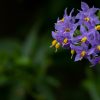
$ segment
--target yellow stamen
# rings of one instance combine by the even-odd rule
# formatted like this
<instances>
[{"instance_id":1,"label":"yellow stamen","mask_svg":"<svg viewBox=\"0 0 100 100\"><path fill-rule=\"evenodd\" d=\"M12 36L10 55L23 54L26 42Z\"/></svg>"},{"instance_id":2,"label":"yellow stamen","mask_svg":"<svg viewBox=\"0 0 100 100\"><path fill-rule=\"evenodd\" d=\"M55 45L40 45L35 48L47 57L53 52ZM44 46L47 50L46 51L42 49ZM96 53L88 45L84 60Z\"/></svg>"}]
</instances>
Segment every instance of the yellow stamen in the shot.
<instances>
[{"instance_id":1,"label":"yellow stamen","mask_svg":"<svg viewBox=\"0 0 100 100\"><path fill-rule=\"evenodd\" d=\"M85 17L84 19L87 23L88 21L89 23L90 19L89 17Z\"/></svg>"},{"instance_id":2,"label":"yellow stamen","mask_svg":"<svg viewBox=\"0 0 100 100\"><path fill-rule=\"evenodd\" d=\"M60 43L57 43L55 46L56 50L57 49L60 47Z\"/></svg>"},{"instance_id":3,"label":"yellow stamen","mask_svg":"<svg viewBox=\"0 0 100 100\"><path fill-rule=\"evenodd\" d=\"M57 50L60 46L60 43L58 43L55 45L56 51L54 52L57 52Z\"/></svg>"},{"instance_id":4,"label":"yellow stamen","mask_svg":"<svg viewBox=\"0 0 100 100\"><path fill-rule=\"evenodd\" d=\"M98 49L100 52L100 45L98 45L97 47L97 51Z\"/></svg>"},{"instance_id":5,"label":"yellow stamen","mask_svg":"<svg viewBox=\"0 0 100 100\"><path fill-rule=\"evenodd\" d=\"M68 39L66 37L63 41L64 44L68 43Z\"/></svg>"},{"instance_id":6,"label":"yellow stamen","mask_svg":"<svg viewBox=\"0 0 100 100\"><path fill-rule=\"evenodd\" d=\"M65 31L66 32L70 32L70 28L66 28Z\"/></svg>"},{"instance_id":7,"label":"yellow stamen","mask_svg":"<svg viewBox=\"0 0 100 100\"><path fill-rule=\"evenodd\" d=\"M71 60L74 54L75 54L75 50L72 49L71 52L71 56L72 54L71 58Z\"/></svg>"},{"instance_id":8,"label":"yellow stamen","mask_svg":"<svg viewBox=\"0 0 100 100\"><path fill-rule=\"evenodd\" d=\"M96 26L95 27L96 30L100 30L100 25L98 25Z\"/></svg>"},{"instance_id":9,"label":"yellow stamen","mask_svg":"<svg viewBox=\"0 0 100 100\"><path fill-rule=\"evenodd\" d=\"M60 21L60 22L64 22L64 18L63 17Z\"/></svg>"},{"instance_id":10,"label":"yellow stamen","mask_svg":"<svg viewBox=\"0 0 100 100\"><path fill-rule=\"evenodd\" d=\"M86 36L82 38L81 41L82 43L83 41L83 43L87 41L87 37Z\"/></svg>"},{"instance_id":11,"label":"yellow stamen","mask_svg":"<svg viewBox=\"0 0 100 100\"><path fill-rule=\"evenodd\" d=\"M84 57L86 55L86 51L82 51L81 53L81 57Z\"/></svg>"},{"instance_id":12,"label":"yellow stamen","mask_svg":"<svg viewBox=\"0 0 100 100\"><path fill-rule=\"evenodd\" d=\"M73 55L75 54L75 50L72 49L71 52L72 56Z\"/></svg>"},{"instance_id":13,"label":"yellow stamen","mask_svg":"<svg viewBox=\"0 0 100 100\"><path fill-rule=\"evenodd\" d=\"M56 45L57 41L58 40L53 40L52 43L53 44L49 47L52 47Z\"/></svg>"}]
</instances>

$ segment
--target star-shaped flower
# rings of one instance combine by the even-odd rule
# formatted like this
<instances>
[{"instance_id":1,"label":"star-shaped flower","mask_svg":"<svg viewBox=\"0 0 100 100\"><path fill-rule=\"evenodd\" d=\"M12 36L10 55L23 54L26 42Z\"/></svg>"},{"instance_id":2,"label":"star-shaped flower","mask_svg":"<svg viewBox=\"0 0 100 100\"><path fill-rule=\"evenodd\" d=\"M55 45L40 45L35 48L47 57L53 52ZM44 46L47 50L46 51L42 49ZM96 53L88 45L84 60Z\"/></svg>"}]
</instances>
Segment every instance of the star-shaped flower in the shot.
<instances>
[{"instance_id":1,"label":"star-shaped flower","mask_svg":"<svg viewBox=\"0 0 100 100\"><path fill-rule=\"evenodd\" d=\"M82 11L78 11L80 12L76 15L76 19L79 19L79 26L81 24L85 24L83 25L87 26L88 30L91 26L95 26L96 24L100 24L100 22L98 18L95 14L97 10L100 10L97 8L93 8L95 7L89 8L89 7L86 3L82 2L81 1L81 5Z\"/></svg>"}]
</instances>

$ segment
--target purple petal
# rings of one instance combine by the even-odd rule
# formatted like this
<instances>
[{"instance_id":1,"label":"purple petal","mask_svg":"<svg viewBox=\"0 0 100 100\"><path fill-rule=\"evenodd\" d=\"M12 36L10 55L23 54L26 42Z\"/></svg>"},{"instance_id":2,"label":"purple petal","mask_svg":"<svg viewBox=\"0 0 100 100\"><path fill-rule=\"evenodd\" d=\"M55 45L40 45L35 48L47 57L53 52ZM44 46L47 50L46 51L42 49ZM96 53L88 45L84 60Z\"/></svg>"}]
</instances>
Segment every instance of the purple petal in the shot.
<instances>
[{"instance_id":1,"label":"purple petal","mask_svg":"<svg viewBox=\"0 0 100 100\"><path fill-rule=\"evenodd\" d=\"M82 56L81 58L80 54L77 54L75 58L75 62L76 61L82 60Z\"/></svg>"},{"instance_id":2,"label":"purple petal","mask_svg":"<svg viewBox=\"0 0 100 100\"><path fill-rule=\"evenodd\" d=\"M67 16L68 16L67 11L67 7L64 12L64 17Z\"/></svg>"},{"instance_id":3,"label":"purple petal","mask_svg":"<svg viewBox=\"0 0 100 100\"><path fill-rule=\"evenodd\" d=\"M98 16L91 16L92 20L91 18L91 22L92 26L95 26L96 24L100 24L100 20L99 20Z\"/></svg>"},{"instance_id":4,"label":"purple petal","mask_svg":"<svg viewBox=\"0 0 100 100\"><path fill-rule=\"evenodd\" d=\"M91 48L87 53L87 55L90 55L94 53L95 49L96 48Z\"/></svg>"},{"instance_id":5,"label":"purple petal","mask_svg":"<svg viewBox=\"0 0 100 100\"><path fill-rule=\"evenodd\" d=\"M86 3L82 2L81 3L81 7L83 11L87 11L89 8L89 7Z\"/></svg>"},{"instance_id":6,"label":"purple petal","mask_svg":"<svg viewBox=\"0 0 100 100\"><path fill-rule=\"evenodd\" d=\"M61 35L57 35L59 36L56 36L56 40L60 43L62 43L64 39L65 38Z\"/></svg>"},{"instance_id":7,"label":"purple petal","mask_svg":"<svg viewBox=\"0 0 100 100\"><path fill-rule=\"evenodd\" d=\"M52 36L55 40L57 37L56 38L57 34L57 33L53 31L52 32Z\"/></svg>"},{"instance_id":8,"label":"purple petal","mask_svg":"<svg viewBox=\"0 0 100 100\"><path fill-rule=\"evenodd\" d=\"M72 16L73 11L74 13L74 7L71 11L69 16Z\"/></svg>"},{"instance_id":9,"label":"purple petal","mask_svg":"<svg viewBox=\"0 0 100 100\"><path fill-rule=\"evenodd\" d=\"M81 44L81 45L83 48L83 50L87 51L88 49L88 45L84 43Z\"/></svg>"},{"instance_id":10,"label":"purple petal","mask_svg":"<svg viewBox=\"0 0 100 100\"><path fill-rule=\"evenodd\" d=\"M77 19L81 19L80 18L82 14L79 12L76 16L75 18Z\"/></svg>"},{"instance_id":11,"label":"purple petal","mask_svg":"<svg viewBox=\"0 0 100 100\"><path fill-rule=\"evenodd\" d=\"M60 32L64 31L64 30L66 26L62 23L56 23L55 26L55 30L60 31Z\"/></svg>"},{"instance_id":12,"label":"purple petal","mask_svg":"<svg viewBox=\"0 0 100 100\"><path fill-rule=\"evenodd\" d=\"M75 51L78 53L80 53L83 49L83 47L81 46L76 46L72 44L70 45L71 49L77 50Z\"/></svg>"},{"instance_id":13,"label":"purple petal","mask_svg":"<svg viewBox=\"0 0 100 100\"><path fill-rule=\"evenodd\" d=\"M95 33L95 41L96 41L100 42L100 34L97 30Z\"/></svg>"},{"instance_id":14,"label":"purple petal","mask_svg":"<svg viewBox=\"0 0 100 100\"><path fill-rule=\"evenodd\" d=\"M89 12L90 16L91 15L95 14L97 10L100 10L97 8L91 7L93 8L90 8L88 12Z\"/></svg>"},{"instance_id":15,"label":"purple petal","mask_svg":"<svg viewBox=\"0 0 100 100\"><path fill-rule=\"evenodd\" d=\"M81 25L80 30L81 33L84 34L86 33L86 29L85 28L83 25Z\"/></svg>"}]
</instances>

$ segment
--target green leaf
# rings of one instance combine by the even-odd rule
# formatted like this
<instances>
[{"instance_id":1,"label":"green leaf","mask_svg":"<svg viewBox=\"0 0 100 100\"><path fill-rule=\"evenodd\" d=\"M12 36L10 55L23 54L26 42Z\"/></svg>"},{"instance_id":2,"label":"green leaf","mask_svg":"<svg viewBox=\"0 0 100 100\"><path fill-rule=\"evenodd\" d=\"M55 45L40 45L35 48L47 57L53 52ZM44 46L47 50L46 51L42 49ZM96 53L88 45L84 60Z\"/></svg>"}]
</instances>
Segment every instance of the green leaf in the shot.
<instances>
[{"instance_id":1,"label":"green leaf","mask_svg":"<svg viewBox=\"0 0 100 100\"><path fill-rule=\"evenodd\" d=\"M100 20L100 9L97 14L97 15Z\"/></svg>"},{"instance_id":2,"label":"green leaf","mask_svg":"<svg viewBox=\"0 0 100 100\"><path fill-rule=\"evenodd\" d=\"M78 30L76 30L73 36L75 37L81 35L80 31Z\"/></svg>"}]
</instances>

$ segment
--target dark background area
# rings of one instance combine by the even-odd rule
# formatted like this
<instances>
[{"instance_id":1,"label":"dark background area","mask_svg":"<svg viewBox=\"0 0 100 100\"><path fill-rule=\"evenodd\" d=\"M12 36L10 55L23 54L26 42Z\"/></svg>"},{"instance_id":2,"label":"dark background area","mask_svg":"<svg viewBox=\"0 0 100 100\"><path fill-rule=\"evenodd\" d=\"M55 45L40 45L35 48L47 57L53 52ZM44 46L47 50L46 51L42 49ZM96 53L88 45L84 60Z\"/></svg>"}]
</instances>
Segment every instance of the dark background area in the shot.
<instances>
[{"instance_id":1,"label":"dark background area","mask_svg":"<svg viewBox=\"0 0 100 100\"><path fill-rule=\"evenodd\" d=\"M86 60L83 60L79 62L74 62L74 59L69 58L71 57L70 52L65 49L60 48L56 54L54 48L49 48L53 39L52 40L51 31L54 30L54 24L56 21L58 17L62 18L64 11L65 8L68 8L68 13L70 12L72 8L75 8L75 12L74 14L78 13L77 9L80 9L81 5L81 0L40 0L42 1L36 0L1 0L0 3L0 100L100 100L100 67L99 63L98 65L94 67L90 67L90 63ZM93 5L98 8L100 8L100 1L98 0L82 0L87 3L88 3L91 8Z\"/></svg>"}]
</instances>

